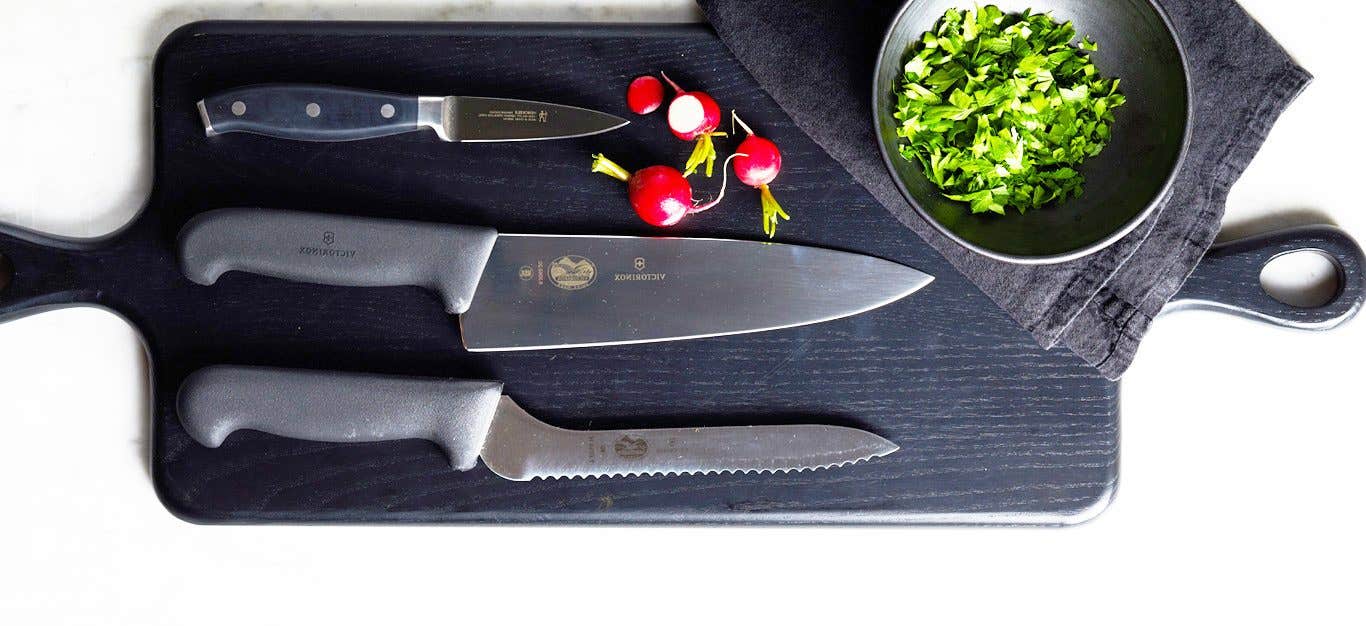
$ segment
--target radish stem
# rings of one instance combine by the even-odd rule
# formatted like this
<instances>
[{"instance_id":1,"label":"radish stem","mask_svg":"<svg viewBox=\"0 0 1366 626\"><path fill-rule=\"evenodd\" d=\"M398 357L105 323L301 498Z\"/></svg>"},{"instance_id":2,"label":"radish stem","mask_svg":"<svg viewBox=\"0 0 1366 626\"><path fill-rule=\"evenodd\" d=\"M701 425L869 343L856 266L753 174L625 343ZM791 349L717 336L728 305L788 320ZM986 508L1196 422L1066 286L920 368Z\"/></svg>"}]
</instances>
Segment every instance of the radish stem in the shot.
<instances>
[{"instance_id":1,"label":"radish stem","mask_svg":"<svg viewBox=\"0 0 1366 626\"><path fill-rule=\"evenodd\" d=\"M733 123L738 123L745 131L749 135L754 135L754 131L741 119L738 116L734 110L732 110L732 119ZM733 124L732 131L733 132L734 125Z\"/></svg>"},{"instance_id":2,"label":"radish stem","mask_svg":"<svg viewBox=\"0 0 1366 626\"><path fill-rule=\"evenodd\" d=\"M592 167L591 172L606 174L623 182L628 182L630 177L630 173L620 166L609 159L603 153L593 155Z\"/></svg>"},{"instance_id":3,"label":"radish stem","mask_svg":"<svg viewBox=\"0 0 1366 626\"><path fill-rule=\"evenodd\" d=\"M661 75L666 83L672 87L679 94L683 93L683 90L680 86L667 76L667 74L661 71Z\"/></svg>"}]
</instances>

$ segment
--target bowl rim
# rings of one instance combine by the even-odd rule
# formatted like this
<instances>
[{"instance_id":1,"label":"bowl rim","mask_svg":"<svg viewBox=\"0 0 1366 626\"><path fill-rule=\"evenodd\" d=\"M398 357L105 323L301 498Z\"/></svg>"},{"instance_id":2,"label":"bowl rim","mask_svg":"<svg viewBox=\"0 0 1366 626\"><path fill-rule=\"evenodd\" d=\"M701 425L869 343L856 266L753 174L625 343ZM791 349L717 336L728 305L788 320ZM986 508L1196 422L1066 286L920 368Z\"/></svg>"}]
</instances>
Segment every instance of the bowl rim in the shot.
<instances>
[{"instance_id":1,"label":"bowl rim","mask_svg":"<svg viewBox=\"0 0 1366 626\"><path fill-rule=\"evenodd\" d=\"M992 250L966 240L942 224L920 205L897 172L889 147L882 137L879 117L879 104L883 95L879 89L878 78L896 25L900 23L904 15L917 0L905 0L886 28L874 68L872 79L872 122L874 134L885 166L899 191L920 217L957 244L978 254L1000 261L1024 265L1050 265L1081 259L1103 250L1129 234L1150 217L1169 196L1177 176L1185 164L1193 133L1194 99L1189 62L1184 44L1177 34L1169 14L1154 0L1144 0L1160 18L1175 44L1181 68L1186 99L1184 126L1176 160L1158 192L1141 211L1108 236L1093 243L1062 253L1047 255L1015 255Z\"/></svg>"}]
</instances>

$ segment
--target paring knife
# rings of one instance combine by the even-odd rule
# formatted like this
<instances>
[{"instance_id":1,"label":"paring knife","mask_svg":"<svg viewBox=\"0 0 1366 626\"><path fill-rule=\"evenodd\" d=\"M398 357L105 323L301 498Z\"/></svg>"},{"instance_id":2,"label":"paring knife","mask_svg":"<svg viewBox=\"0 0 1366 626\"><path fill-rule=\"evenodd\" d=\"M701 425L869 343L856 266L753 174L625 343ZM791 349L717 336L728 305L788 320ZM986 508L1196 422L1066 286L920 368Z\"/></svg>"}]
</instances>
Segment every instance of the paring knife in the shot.
<instances>
[{"instance_id":1,"label":"paring knife","mask_svg":"<svg viewBox=\"0 0 1366 626\"><path fill-rule=\"evenodd\" d=\"M323 85L289 84L263 84L225 91L201 100L197 105L208 136L234 132L246 132L293 140L330 142L369 139L433 128L444 141L475 142L520 141L581 137L609 131L626 125L628 121L605 113L577 107L522 100L457 96L435 97L404 95Z\"/></svg>"},{"instance_id":2,"label":"paring knife","mask_svg":"<svg viewBox=\"0 0 1366 626\"><path fill-rule=\"evenodd\" d=\"M471 470L480 457L495 474L510 480L731 472L777 472L827 468L871 459L898 451L898 446L882 437L854 428L820 425L755 426L586 431L560 429L533 418L502 392L501 382L420 378L238 366L214 366L194 372L182 385L177 402L180 420L192 438L203 445L216 448L235 430L250 429L292 438L328 442L370 442L409 439L428 439L441 447L456 470Z\"/></svg>"},{"instance_id":3,"label":"paring knife","mask_svg":"<svg viewBox=\"0 0 1366 626\"><path fill-rule=\"evenodd\" d=\"M524 350L679 340L778 329L831 320L868 311L903 298L930 283L933 277L911 268L875 257L803 246L717 239L500 234L489 228L287 211L243 208L211 210L194 218L182 229L177 246L182 270L191 281L209 286L230 270L314 283L344 286L418 286L437 292L451 314L459 314L464 347L473 351Z\"/></svg>"}]
</instances>

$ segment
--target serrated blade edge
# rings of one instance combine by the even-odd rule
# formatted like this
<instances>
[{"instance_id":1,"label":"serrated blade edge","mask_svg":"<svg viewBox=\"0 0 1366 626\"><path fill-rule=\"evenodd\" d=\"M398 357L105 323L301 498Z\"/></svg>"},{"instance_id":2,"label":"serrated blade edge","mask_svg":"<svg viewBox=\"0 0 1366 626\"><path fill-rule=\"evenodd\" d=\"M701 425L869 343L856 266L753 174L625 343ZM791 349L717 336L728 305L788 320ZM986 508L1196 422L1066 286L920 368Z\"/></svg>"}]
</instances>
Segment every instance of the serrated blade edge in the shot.
<instances>
[{"instance_id":1,"label":"serrated blade edge","mask_svg":"<svg viewBox=\"0 0 1366 626\"><path fill-rule=\"evenodd\" d=\"M508 398L503 397L481 454L486 465L498 475L513 480L531 480L537 478L595 478L661 475L775 473L828 469L865 461L899 450L898 445L867 431L847 427L809 424L768 426L710 427L628 430L578 431L555 427L533 418Z\"/></svg>"}]
</instances>

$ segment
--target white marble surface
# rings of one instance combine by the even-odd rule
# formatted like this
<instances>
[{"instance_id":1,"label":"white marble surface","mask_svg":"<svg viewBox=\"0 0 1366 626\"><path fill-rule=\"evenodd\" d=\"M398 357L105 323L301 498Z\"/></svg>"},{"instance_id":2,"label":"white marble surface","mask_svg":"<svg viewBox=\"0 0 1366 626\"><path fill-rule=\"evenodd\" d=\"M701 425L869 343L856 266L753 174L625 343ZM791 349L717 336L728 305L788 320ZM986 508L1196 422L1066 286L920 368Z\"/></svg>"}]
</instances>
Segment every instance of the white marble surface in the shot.
<instances>
[{"instance_id":1,"label":"white marble surface","mask_svg":"<svg viewBox=\"0 0 1366 626\"><path fill-rule=\"evenodd\" d=\"M572 623L614 617L665 624L746 621L846 624L948 617L1058 623L1136 620L1326 622L1360 618L1360 564L1366 552L1356 515L1362 475L1359 447L1366 435L1359 390L1366 321L1326 334L1293 333L1203 312L1174 315L1157 322L1124 386L1123 488L1111 509L1091 524L1067 530L952 529L246 528L194 527L171 518L157 503L146 473L144 366L139 341L122 319L96 310L66 310L0 326L0 483L0 623L200 624L307 623L327 614L331 623L409 623L437 615L448 621L519 618ZM148 64L161 37L183 23L206 18L693 20L699 14L688 0L356 3L0 0L0 220L55 233L88 237L112 231L132 217L147 192ZM1360 99L1357 5L1349 0L1243 1L1318 79L1287 114L1231 198L1227 228L1240 233L1307 219L1329 219L1366 240L1358 170L1366 133L1351 113ZM53 472L56 457L83 458L80 473ZM631 568L619 567L622 550L636 555Z\"/></svg>"}]
</instances>

